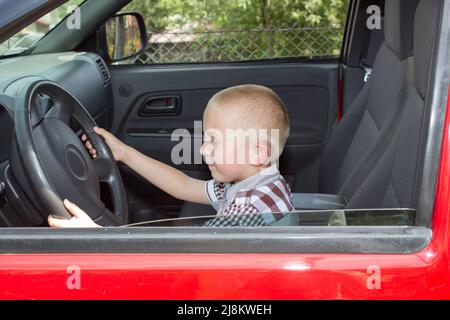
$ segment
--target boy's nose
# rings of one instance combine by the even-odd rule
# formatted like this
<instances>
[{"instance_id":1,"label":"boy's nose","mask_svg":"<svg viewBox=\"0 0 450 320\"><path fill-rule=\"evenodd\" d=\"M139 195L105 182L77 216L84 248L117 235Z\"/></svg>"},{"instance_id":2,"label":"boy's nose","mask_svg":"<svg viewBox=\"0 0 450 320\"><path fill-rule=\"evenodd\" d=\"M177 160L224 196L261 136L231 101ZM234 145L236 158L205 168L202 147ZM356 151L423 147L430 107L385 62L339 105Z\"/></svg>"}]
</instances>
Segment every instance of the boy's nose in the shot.
<instances>
[{"instance_id":1,"label":"boy's nose","mask_svg":"<svg viewBox=\"0 0 450 320\"><path fill-rule=\"evenodd\" d=\"M212 147L211 143L205 142L204 141L200 148L200 154L204 156L210 156L212 152Z\"/></svg>"},{"instance_id":2,"label":"boy's nose","mask_svg":"<svg viewBox=\"0 0 450 320\"><path fill-rule=\"evenodd\" d=\"M213 158L213 150L214 148L212 144L207 142L204 142L201 147L200 149L200 153L203 157L204 161L207 165L212 165L214 162L212 158Z\"/></svg>"},{"instance_id":3,"label":"boy's nose","mask_svg":"<svg viewBox=\"0 0 450 320\"><path fill-rule=\"evenodd\" d=\"M202 156L204 156L204 151L205 147L204 142L201 146L199 151Z\"/></svg>"}]
</instances>

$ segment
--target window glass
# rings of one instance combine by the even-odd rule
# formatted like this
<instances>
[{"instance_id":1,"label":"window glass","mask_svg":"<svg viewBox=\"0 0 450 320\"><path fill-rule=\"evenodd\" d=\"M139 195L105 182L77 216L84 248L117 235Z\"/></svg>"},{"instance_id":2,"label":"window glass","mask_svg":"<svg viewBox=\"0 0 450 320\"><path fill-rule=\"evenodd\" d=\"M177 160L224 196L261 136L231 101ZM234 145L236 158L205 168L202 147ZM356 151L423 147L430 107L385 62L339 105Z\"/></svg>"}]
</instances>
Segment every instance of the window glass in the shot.
<instances>
[{"instance_id":1,"label":"window glass","mask_svg":"<svg viewBox=\"0 0 450 320\"><path fill-rule=\"evenodd\" d=\"M148 45L144 53L137 57L126 61L125 63L153 64L164 63L227 62L283 58L308 57L339 57L348 5L348 0L315 1L303 0L182 0L134 0L124 8L122 12L136 11L143 16L146 24L148 36Z\"/></svg>"},{"instance_id":2,"label":"window glass","mask_svg":"<svg viewBox=\"0 0 450 320\"><path fill-rule=\"evenodd\" d=\"M69 1L50 12L32 23L26 27L4 42L0 44L0 56L7 56L21 53L32 47L32 46L49 32L60 22L83 2L85 0L69 0Z\"/></svg>"},{"instance_id":3,"label":"window glass","mask_svg":"<svg viewBox=\"0 0 450 320\"><path fill-rule=\"evenodd\" d=\"M269 227L292 226L415 226L416 211L413 209L379 209L356 209L334 210L295 211L287 213L273 213L273 222L268 225ZM148 227L167 226L182 226L186 227L199 226L208 226L207 222L218 217L214 215L203 216L169 219L165 219L135 223L128 225L135 227L150 226ZM242 215L236 215L230 214L222 217L230 222L239 221Z\"/></svg>"}]
</instances>

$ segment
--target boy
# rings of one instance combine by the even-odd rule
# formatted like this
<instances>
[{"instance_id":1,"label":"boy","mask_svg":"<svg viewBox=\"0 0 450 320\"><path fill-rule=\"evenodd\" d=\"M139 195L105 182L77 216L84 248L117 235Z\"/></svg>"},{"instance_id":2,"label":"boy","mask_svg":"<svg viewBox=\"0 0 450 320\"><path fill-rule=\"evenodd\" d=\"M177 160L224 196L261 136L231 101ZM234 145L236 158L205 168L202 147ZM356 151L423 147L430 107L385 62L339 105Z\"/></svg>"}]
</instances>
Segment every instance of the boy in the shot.
<instances>
[{"instance_id":1,"label":"boy","mask_svg":"<svg viewBox=\"0 0 450 320\"><path fill-rule=\"evenodd\" d=\"M217 211L217 217L206 222L204 226L258 226L267 225L274 221L273 212L288 212L293 209L291 192L287 184L279 172L276 164L289 134L289 119L283 102L271 89L257 85L241 85L222 90L214 95L208 103L203 116L204 140L200 151L211 172L213 180L205 181L191 178L178 170L144 155L136 150L126 145L104 129L94 128L95 132L103 137L114 155L115 160L122 162L164 191L181 200L204 204L211 204ZM65 199L64 204L73 217L68 220L54 218L49 215L48 224L54 227L99 227L76 205ZM93 158L96 158L96 151L83 135L86 146Z\"/></svg>"}]
</instances>

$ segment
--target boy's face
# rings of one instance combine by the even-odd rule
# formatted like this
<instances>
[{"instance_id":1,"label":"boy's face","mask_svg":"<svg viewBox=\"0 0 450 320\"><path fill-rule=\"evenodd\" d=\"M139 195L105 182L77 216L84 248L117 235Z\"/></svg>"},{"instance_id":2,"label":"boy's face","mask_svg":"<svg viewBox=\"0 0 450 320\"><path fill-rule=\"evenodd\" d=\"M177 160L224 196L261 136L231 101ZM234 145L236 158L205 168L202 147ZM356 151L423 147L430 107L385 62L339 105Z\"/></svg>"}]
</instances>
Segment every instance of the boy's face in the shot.
<instances>
[{"instance_id":1,"label":"boy's face","mask_svg":"<svg viewBox=\"0 0 450 320\"><path fill-rule=\"evenodd\" d=\"M266 147L249 138L249 131L239 126L239 117L233 109L210 106L205 111L203 119L204 133L204 141L200 150L204 158L205 162L208 166L214 179L221 182L231 183L240 181L258 172L261 165L267 158L267 154L261 157L261 150L267 153Z\"/></svg>"}]
</instances>

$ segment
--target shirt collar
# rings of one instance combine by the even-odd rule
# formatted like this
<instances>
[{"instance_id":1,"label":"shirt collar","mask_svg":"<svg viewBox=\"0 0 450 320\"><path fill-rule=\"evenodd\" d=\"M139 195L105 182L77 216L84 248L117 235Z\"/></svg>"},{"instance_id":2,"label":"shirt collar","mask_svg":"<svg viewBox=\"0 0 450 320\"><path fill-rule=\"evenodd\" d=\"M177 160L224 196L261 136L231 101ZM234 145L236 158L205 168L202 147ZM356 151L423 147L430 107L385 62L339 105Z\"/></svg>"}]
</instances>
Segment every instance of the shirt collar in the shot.
<instances>
[{"instance_id":1,"label":"shirt collar","mask_svg":"<svg viewBox=\"0 0 450 320\"><path fill-rule=\"evenodd\" d=\"M231 185L228 189L226 193L226 198L229 202L235 198L237 192L248 189L253 189L261 186L266 185L273 181L278 179L280 174L276 164L274 164L262 170L256 174L245 179L237 183Z\"/></svg>"}]
</instances>

